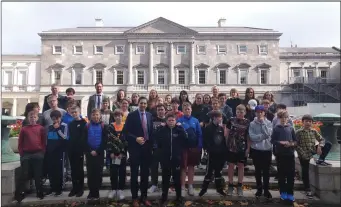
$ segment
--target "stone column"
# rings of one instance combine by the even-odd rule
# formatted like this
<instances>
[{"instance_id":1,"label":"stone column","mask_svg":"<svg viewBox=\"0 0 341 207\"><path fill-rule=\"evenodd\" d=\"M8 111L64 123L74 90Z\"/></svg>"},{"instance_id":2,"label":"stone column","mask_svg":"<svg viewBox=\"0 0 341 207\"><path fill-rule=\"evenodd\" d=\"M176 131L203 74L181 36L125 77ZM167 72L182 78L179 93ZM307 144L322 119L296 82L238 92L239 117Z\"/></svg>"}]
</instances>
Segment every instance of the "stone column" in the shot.
<instances>
[{"instance_id":1,"label":"stone column","mask_svg":"<svg viewBox=\"0 0 341 207\"><path fill-rule=\"evenodd\" d=\"M220 84L220 72L219 68L216 68L216 84Z\"/></svg>"},{"instance_id":2,"label":"stone column","mask_svg":"<svg viewBox=\"0 0 341 207\"><path fill-rule=\"evenodd\" d=\"M192 42L191 45L191 52L190 67L190 73L191 75L190 84L195 84L195 77L194 73L195 69L194 71L195 61L195 56L194 58L195 51L194 42Z\"/></svg>"},{"instance_id":3,"label":"stone column","mask_svg":"<svg viewBox=\"0 0 341 207\"><path fill-rule=\"evenodd\" d=\"M29 97L27 100L27 103L30 103L31 102Z\"/></svg>"},{"instance_id":4,"label":"stone column","mask_svg":"<svg viewBox=\"0 0 341 207\"><path fill-rule=\"evenodd\" d=\"M75 81L76 83L75 78L75 72L74 68L71 68L71 85L75 85Z\"/></svg>"},{"instance_id":5,"label":"stone column","mask_svg":"<svg viewBox=\"0 0 341 207\"><path fill-rule=\"evenodd\" d=\"M240 69L238 67L237 76L237 84L240 84Z\"/></svg>"},{"instance_id":6,"label":"stone column","mask_svg":"<svg viewBox=\"0 0 341 207\"><path fill-rule=\"evenodd\" d=\"M170 57L170 61L169 65L170 69L170 84L175 84L175 80L174 82L175 79L174 66L174 55L173 46L173 42L169 42Z\"/></svg>"},{"instance_id":7,"label":"stone column","mask_svg":"<svg viewBox=\"0 0 341 207\"><path fill-rule=\"evenodd\" d=\"M17 98L13 98L13 103L12 110L11 113L12 111L11 115L13 116L16 116L17 112Z\"/></svg>"},{"instance_id":8,"label":"stone column","mask_svg":"<svg viewBox=\"0 0 341 207\"><path fill-rule=\"evenodd\" d=\"M154 80L153 65L154 65L153 60L153 43L150 42L149 45L149 85L153 85L154 84Z\"/></svg>"},{"instance_id":9,"label":"stone column","mask_svg":"<svg viewBox=\"0 0 341 207\"><path fill-rule=\"evenodd\" d=\"M96 82L96 70L94 69L92 69L92 73L93 77L92 76L93 80L93 86Z\"/></svg>"},{"instance_id":10,"label":"stone column","mask_svg":"<svg viewBox=\"0 0 341 207\"><path fill-rule=\"evenodd\" d=\"M133 78L132 65L133 67L132 62L132 42L129 42L128 55L129 56L128 59L128 71L129 75L128 84L129 85L133 84ZM115 77L116 79L116 76Z\"/></svg>"},{"instance_id":11,"label":"stone column","mask_svg":"<svg viewBox=\"0 0 341 207\"><path fill-rule=\"evenodd\" d=\"M53 69L51 69L50 83L53 84L54 82L54 76L55 74Z\"/></svg>"}]
</instances>

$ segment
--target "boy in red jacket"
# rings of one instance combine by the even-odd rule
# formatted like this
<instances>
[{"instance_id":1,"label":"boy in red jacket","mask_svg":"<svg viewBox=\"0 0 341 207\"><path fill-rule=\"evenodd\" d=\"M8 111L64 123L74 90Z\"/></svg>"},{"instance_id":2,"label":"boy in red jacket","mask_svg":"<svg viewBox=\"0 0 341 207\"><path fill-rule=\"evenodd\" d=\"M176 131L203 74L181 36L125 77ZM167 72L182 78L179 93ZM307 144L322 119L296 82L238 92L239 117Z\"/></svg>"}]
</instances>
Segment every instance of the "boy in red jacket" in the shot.
<instances>
[{"instance_id":1,"label":"boy in red jacket","mask_svg":"<svg viewBox=\"0 0 341 207\"><path fill-rule=\"evenodd\" d=\"M19 134L18 149L20 155L21 167L21 173L18 182L16 186L15 198L19 203L23 200L25 196L23 191L25 190L25 184L29 177L29 172L33 171L34 176L37 195L38 199L43 199L44 197L41 180L42 178L43 167L43 163L46 145L46 141L47 135L45 130L43 126L37 124L38 116L37 112L31 110L26 117L29 123L27 126L23 126Z\"/></svg>"}]
</instances>

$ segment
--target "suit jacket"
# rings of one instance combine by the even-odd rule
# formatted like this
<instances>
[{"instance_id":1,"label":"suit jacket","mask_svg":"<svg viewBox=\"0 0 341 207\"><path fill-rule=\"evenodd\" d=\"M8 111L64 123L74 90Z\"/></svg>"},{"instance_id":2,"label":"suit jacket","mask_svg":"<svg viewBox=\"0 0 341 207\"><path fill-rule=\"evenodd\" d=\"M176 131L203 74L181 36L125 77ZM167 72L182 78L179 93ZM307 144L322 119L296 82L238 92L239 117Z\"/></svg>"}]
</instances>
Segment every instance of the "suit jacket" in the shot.
<instances>
[{"instance_id":1,"label":"suit jacket","mask_svg":"<svg viewBox=\"0 0 341 207\"><path fill-rule=\"evenodd\" d=\"M94 94L90 96L89 99L87 109L87 117L90 118L91 116L91 112L95 107L96 109L96 94ZM103 94L102 100L103 102L103 99L109 99L109 96L107 96ZM109 110L110 108L110 101L109 103Z\"/></svg>"},{"instance_id":2,"label":"suit jacket","mask_svg":"<svg viewBox=\"0 0 341 207\"><path fill-rule=\"evenodd\" d=\"M59 94L58 95L58 108L61 108L67 110L64 108L66 104L65 101L66 99L66 103L67 102L66 98L63 96ZM50 94L44 97L43 111L42 109L42 112L44 112L50 109L50 106L49 106L47 101L48 97L52 95L53 94Z\"/></svg>"},{"instance_id":3,"label":"suit jacket","mask_svg":"<svg viewBox=\"0 0 341 207\"><path fill-rule=\"evenodd\" d=\"M137 137L144 137L144 133L140 116L140 112L139 110L135 110L135 111L128 114L124 127L123 132L125 136L128 143L128 146L129 154L135 154L141 151L141 150L144 146L137 143L136 140ZM152 133L153 135L153 129L152 114L148 112L144 112L146 113L147 122L148 136L149 138L148 143L149 141L148 148L149 146L151 151L152 150L153 144L153 138Z\"/></svg>"}]
</instances>

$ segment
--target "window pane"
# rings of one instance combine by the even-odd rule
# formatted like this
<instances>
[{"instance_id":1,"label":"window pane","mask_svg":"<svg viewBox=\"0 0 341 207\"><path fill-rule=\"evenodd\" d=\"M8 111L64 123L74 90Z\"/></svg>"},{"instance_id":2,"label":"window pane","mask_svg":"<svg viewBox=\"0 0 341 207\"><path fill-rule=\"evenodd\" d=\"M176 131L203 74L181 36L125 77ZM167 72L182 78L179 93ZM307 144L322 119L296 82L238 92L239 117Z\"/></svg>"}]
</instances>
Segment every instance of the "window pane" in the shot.
<instances>
[{"instance_id":1,"label":"window pane","mask_svg":"<svg viewBox=\"0 0 341 207\"><path fill-rule=\"evenodd\" d=\"M61 72L59 71L55 71L54 74L54 83L56 84L60 84L61 78Z\"/></svg>"},{"instance_id":2,"label":"window pane","mask_svg":"<svg viewBox=\"0 0 341 207\"><path fill-rule=\"evenodd\" d=\"M124 46L116 46L116 52L119 53L124 53Z\"/></svg>"},{"instance_id":3,"label":"window pane","mask_svg":"<svg viewBox=\"0 0 341 207\"><path fill-rule=\"evenodd\" d=\"M321 76L320 74L321 78L327 78L327 71L321 71Z\"/></svg>"},{"instance_id":4,"label":"window pane","mask_svg":"<svg viewBox=\"0 0 341 207\"><path fill-rule=\"evenodd\" d=\"M165 84L165 71L163 70L159 70L158 73L158 84Z\"/></svg>"},{"instance_id":5,"label":"window pane","mask_svg":"<svg viewBox=\"0 0 341 207\"><path fill-rule=\"evenodd\" d=\"M77 46L75 47L76 53L82 53L82 46Z\"/></svg>"},{"instance_id":6,"label":"window pane","mask_svg":"<svg viewBox=\"0 0 341 207\"><path fill-rule=\"evenodd\" d=\"M185 71L178 71L178 74L179 78L178 76L179 84L185 84Z\"/></svg>"},{"instance_id":7,"label":"window pane","mask_svg":"<svg viewBox=\"0 0 341 207\"><path fill-rule=\"evenodd\" d=\"M294 71L294 77L299 77L300 75L300 71Z\"/></svg>"},{"instance_id":8,"label":"window pane","mask_svg":"<svg viewBox=\"0 0 341 207\"><path fill-rule=\"evenodd\" d=\"M75 84L78 85L82 84L82 75L80 71L75 71Z\"/></svg>"},{"instance_id":9,"label":"window pane","mask_svg":"<svg viewBox=\"0 0 341 207\"><path fill-rule=\"evenodd\" d=\"M260 53L267 53L267 46L265 45L261 45L260 48Z\"/></svg>"},{"instance_id":10,"label":"window pane","mask_svg":"<svg viewBox=\"0 0 341 207\"><path fill-rule=\"evenodd\" d=\"M199 50L198 48L199 52L200 53L205 53L205 46L199 46Z\"/></svg>"},{"instance_id":11,"label":"window pane","mask_svg":"<svg viewBox=\"0 0 341 207\"><path fill-rule=\"evenodd\" d=\"M220 82L218 83L222 84L226 84L226 70L221 70L220 73Z\"/></svg>"},{"instance_id":12,"label":"window pane","mask_svg":"<svg viewBox=\"0 0 341 207\"><path fill-rule=\"evenodd\" d=\"M20 71L18 75L18 85L26 85L26 71Z\"/></svg>"},{"instance_id":13,"label":"window pane","mask_svg":"<svg viewBox=\"0 0 341 207\"><path fill-rule=\"evenodd\" d=\"M222 45L219 45L218 48L218 52L221 53L226 53L227 49L226 50L226 46Z\"/></svg>"},{"instance_id":14,"label":"window pane","mask_svg":"<svg viewBox=\"0 0 341 207\"><path fill-rule=\"evenodd\" d=\"M61 46L55 46L55 47L54 50L55 48L55 53L61 53Z\"/></svg>"},{"instance_id":15,"label":"window pane","mask_svg":"<svg viewBox=\"0 0 341 207\"><path fill-rule=\"evenodd\" d=\"M185 53L186 51L186 47L181 45L182 46L178 46L178 53Z\"/></svg>"},{"instance_id":16,"label":"window pane","mask_svg":"<svg viewBox=\"0 0 341 207\"><path fill-rule=\"evenodd\" d=\"M103 75L102 71L96 71L96 82L104 83L103 82Z\"/></svg>"},{"instance_id":17,"label":"window pane","mask_svg":"<svg viewBox=\"0 0 341 207\"><path fill-rule=\"evenodd\" d=\"M267 71L263 70L261 70L261 84L267 84Z\"/></svg>"},{"instance_id":18,"label":"window pane","mask_svg":"<svg viewBox=\"0 0 341 207\"><path fill-rule=\"evenodd\" d=\"M12 72L8 71L6 72L5 73L5 74L3 78L4 84L5 85L12 85L13 82L11 81L13 81L12 76Z\"/></svg>"},{"instance_id":19,"label":"window pane","mask_svg":"<svg viewBox=\"0 0 341 207\"><path fill-rule=\"evenodd\" d=\"M137 46L137 52L140 53L144 53L145 51L144 52L145 47L143 46Z\"/></svg>"},{"instance_id":20,"label":"window pane","mask_svg":"<svg viewBox=\"0 0 341 207\"><path fill-rule=\"evenodd\" d=\"M165 49L164 46L158 46L157 49L157 53L165 53Z\"/></svg>"},{"instance_id":21,"label":"window pane","mask_svg":"<svg viewBox=\"0 0 341 207\"><path fill-rule=\"evenodd\" d=\"M239 52L242 53L246 53L247 51L247 46L245 45L240 45L239 48Z\"/></svg>"},{"instance_id":22,"label":"window pane","mask_svg":"<svg viewBox=\"0 0 341 207\"><path fill-rule=\"evenodd\" d=\"M240 84L247 84L247 71L242 71L244 70L240 71Z\"/></svg>"},{"instance_id":23,"label":"window pane","mask_svg":"<svg viewBox=\"0 0 341 207\"><path fill-rule=\"evenodd\" d=\"M124 76L123 75L123 71L117 71L117 77L116 75L117 84L123 84Z\"/></svg>"},{"instance_id":24,"label":"window pane","mask_svg":"<svg viewBox=\"0 0 341 207\"><path fill-rule=\"evenodd\" d=\"M138 71L138 75L137 80L138 78L137 82L139 82L136 84L145 84L144 79L144 71Z\"/></svg>"},{"instance_id":25,"label":"window pane","mask_svg":"<svg viewBox=\"0 0 341 207\"><path fill-rule=\"evenodd\" d=\"M200 71L199 72L199 84L205 84L206 80L206 72L202 70Z\"/></svg>"},{"instance_id":26,"label":"window pane","mask_svg":"<svg viewBox=\"0 0 341 207\"><path fill-rule=\"evenodd\" d=\"M103 47L101 46L96 46L96 52L99 53L103 53Z\"/></svg>"}]
</instances>

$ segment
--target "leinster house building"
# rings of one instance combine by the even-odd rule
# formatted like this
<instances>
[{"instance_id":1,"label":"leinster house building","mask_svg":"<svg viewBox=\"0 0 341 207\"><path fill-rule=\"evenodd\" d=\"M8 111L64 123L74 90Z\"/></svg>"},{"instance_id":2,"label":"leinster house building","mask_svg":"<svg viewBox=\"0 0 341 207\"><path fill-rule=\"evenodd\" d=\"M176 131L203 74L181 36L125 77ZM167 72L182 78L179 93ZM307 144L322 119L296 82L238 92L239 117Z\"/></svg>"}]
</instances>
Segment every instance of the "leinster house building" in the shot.
<instances>
[{"instance_id":1,"label":"leinster house building","mask_svg":"<svg viewBox=\"0 0 341 207\"><path fill-rule=\"evenodd\" d=\"M61 93L71 86L76 92L75 97L80 101L83 113L85 113L89 95L95 93L94 84L101 81L104 86L104 93L114 98L118 89L126 89L128 97L134 92L144 95L148 94L149 90L154 89L161 95L170 94L177 97L182 89L188 91L191 98L197 93L209 93L215 84L221 92L228 92L232 88L237 88L243 98L246 88L250 87L254 89L257 96L262 96L267 90L274 93L278 102L283 102L289 105L299 105L309 101L322 101L335 102L340 101L340 94L336 91L340 84L340 52L330 48L301 48L297 47L279 48L279 41L282 33L271 29L225 26L225 19L220 19L216 27L187 27L161 17L135 27L106 27L101 19L95 19L95 26L48 30L39 33L41 40L41 54L37 56L24 58L18 56L18 60L4 56L2 66L3 76L3 110L6 103L11 109L11 114L18 115L24 112L20 105L31 100L36 100L42 105L44 96L50 93L50 86L55 83L59 84ZM27 69L25 82L21 81L25 87L19 86L18 77L23 66ZM318 93L322 98L318 100L312 100ZM325 86L316 88L317 83Z\"/></svg>"}]
</instances>

